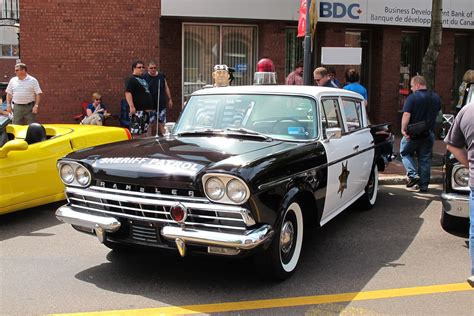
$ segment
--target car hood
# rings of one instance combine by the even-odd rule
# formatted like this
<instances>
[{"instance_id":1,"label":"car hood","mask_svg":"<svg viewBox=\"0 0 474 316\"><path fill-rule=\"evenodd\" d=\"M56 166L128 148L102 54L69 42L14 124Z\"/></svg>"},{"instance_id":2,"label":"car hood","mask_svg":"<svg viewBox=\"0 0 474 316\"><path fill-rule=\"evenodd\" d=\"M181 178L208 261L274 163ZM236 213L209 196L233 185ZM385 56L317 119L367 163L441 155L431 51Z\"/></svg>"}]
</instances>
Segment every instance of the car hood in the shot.
<instances>
[{"instance_id":1,"label":"car hood","mask_svg":"<svg viewBox=\"0 0 474 316\"><path fill-rule=\"evenodd\" d=\"M90 149L75 152L67 156L67 159L77 159L85 162L92 167L95 177L120 182L121 179L138 179L134 182L152 185L157 181L169 180L189 182L190 178L194 180L198 175L205 171L228 171L232 172L258 159L282 150L286 150L296 146L298 144L276 140L268 140L228 137L214 137L187 137L151 138L133 140L126 143L105 145Z\"/></svg>"}]
</instances>

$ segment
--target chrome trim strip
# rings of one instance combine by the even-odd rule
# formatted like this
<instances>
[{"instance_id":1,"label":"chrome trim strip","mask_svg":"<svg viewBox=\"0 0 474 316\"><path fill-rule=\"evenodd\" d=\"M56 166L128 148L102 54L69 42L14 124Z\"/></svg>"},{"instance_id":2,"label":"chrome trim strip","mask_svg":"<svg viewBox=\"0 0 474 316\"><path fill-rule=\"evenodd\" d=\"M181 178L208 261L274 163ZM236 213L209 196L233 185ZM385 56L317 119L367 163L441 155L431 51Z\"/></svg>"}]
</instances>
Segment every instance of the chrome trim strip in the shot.
<instances>
[{"instance_id":1,"label":"chrome trim strip","mask_svg":"<svg viewBox=\"0 0 474 316\"><path fill-rule=\"evenodd\" d=\"M90 186L91 190L101 191L119 194L122 195L127 195L145 197L165 199L173 200L188 201L193 201L205 203L209 203L209 200L207 198L199 197L194 197L167 195L155 193L146 193L116 189L100 187L101 186Z\"/></svg>"},{"instance_id":2,"label":"chrome trim strip","mask_svg":"<svg viewBox=\"0 0 474 316\"><path fill-rule=\"evenodd\" d=\"M177 202L173 201L164 201L131 196L122 196L117 194L113 194L94 192L90 190L68 187L66 189L66 193L76 194L95 198L100 199L107 199L114 200L119 202L132 203L151 205L161 205L171 207ZM222 212L237 213L248 212L245 208L234 206L218 204L210 204L195 203L181 202L186 207L198 210L205 210ZM255 224L249 224L249 226Z\"/></svg>"},{"instance_id":3,"label":"chrome trim strip","mask_svg":"<svg viewBox=\"0 0 474 316\"><path fill-rule=\"evenodd\" d=\"M107 232L115 232L119 230L122 224L115 218L111 217L106 217L93 215L75 211L67 206L63 206L58 208L55 214L58 220L62 222L94 230L101 229Z\"/></svg>"},{"instance_id":4,"label":"chrome trim strip","mask_svg":"<svg viewBox=\"0 0 474 316\"><path fill-rule=\"evenodd\" d=\"M94 204L96 205L110 207L124 209L138 212L142 212L154 214L168 215L170 213L163 211L157 211L144 209L140 208L136 208L119 205L117 205L106 203L96 201L92 201L71 197L70 200L73 201L77 201L89 204ZM77 207L81 207L79 205L72 203L71 204ZM102 209L96 209L90 208L98 211L102 211Z\"/></svg>"},{"instance_id":5,"label":"chrome trim strip","mask_svg":"<svg viewBox=\"0 0 474 316\"><path fill-rule=\"evenodd\" d=\"M469 195L464 195L453 193L442 193L441 196L442 199L448 201L457 201L469 203Z\"/></svg>"},{"instance_id":6,"label":"chrome trim strip","mask_svg":"<svg viewBox=\"0 0 474 316\"><path fill-rule=\"evenodd\" d=\"M136 208L119 205L117 205L106 203L94 201L90 201L73 197L72 196L70 200L83 202L84 203L110 207L129 210L137 212L148 213L152 214L169 215L169 212L165 211L159 211L151 210L140 208ZM194 214L189 214L190 217L201 218L211 219L215 220L219 219L220 220L233 221L246 223L243 218L235 218L219 216L210 216ZM100 212L104 210L100 209L88 208L88 209L98 211ZM71 203L71 204L75 207L86 207ZM118 214L119 216L124 213L110 212L112 214ZM170 221L173 222L175 221Z\"/></svg>"},{"instance_id":7,"label":"chrome trim strip","mask_svg":"<svg viewBox=\"0 0 474 316\"><path fill-rule=\"evenodd\" d=\"M166 223L170 223L177 224L174 220L170 220L155 218L139 216L122 213L111 212L104 210L100 210L93 208L73 204L72 207L77 208L98 212L110 215L143 221L154 222ZM214 228L218 228L236 230L245 230L245 227L240 227L220 225L202 223L190 222L186 222L185 225L192 226L198 226ZM85 213L80 213L83 214ZM91 215L94 216L96 215Z\"/></svg>"},{"instance_id":8,"label":"chrome trim strip","mask_svg":"<svg viewBox=\"0 0 474 316\"><path fill-rule=\"evenodd\" d=\"M228 247L248 250L254 248L268 240L273 236L273 231L270 225L263 225L262 227L249 231L244 235L240 235L217 232L212 232L190 229L185 229L178 227L164 226L161 231L161 236L166 239L172 241L176 240L178 238L188 243L201 245L214 246Z\"/></svg>"}]
</instances>

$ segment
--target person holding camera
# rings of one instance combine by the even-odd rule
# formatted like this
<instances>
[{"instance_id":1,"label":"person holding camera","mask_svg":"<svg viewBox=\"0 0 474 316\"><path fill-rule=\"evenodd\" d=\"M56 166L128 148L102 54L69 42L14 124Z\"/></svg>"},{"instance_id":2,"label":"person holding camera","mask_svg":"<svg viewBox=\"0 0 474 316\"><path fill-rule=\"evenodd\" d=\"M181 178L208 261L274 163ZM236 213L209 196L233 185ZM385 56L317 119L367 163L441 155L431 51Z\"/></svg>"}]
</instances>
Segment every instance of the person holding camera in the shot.
<instances>
[{"instance_id":1,"label":"person holding camera","mask_svg":"<svg viewBox=\"0 0 474 316\"><path fill-rule=\"evenodd\" d=\"M413 93L409 95L404 104L401 125L401 132L403 136L400 145L400 155L404 166L407 172L407 182L406 187L421 192L426 192L430 181L431 161L434 142L434 128L436 121L436 117L441 108L441 99L435 92L427 90L425 77L418 75L411 78L411 89Z\"/></svg>"}]
</instances>

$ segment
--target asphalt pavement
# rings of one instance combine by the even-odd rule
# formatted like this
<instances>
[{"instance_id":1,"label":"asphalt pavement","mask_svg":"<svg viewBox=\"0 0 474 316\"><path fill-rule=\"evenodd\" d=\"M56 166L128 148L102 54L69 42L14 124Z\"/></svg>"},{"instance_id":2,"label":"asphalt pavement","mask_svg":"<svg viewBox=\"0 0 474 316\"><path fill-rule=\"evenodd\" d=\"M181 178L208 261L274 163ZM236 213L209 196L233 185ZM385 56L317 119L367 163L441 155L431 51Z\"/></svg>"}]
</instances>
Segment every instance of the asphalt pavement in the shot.
<instances>
[{"instance_id":1,"label":"asphalt pavement","mask_svg":"<svg viewBox=\"0 0 474 316\"><path fill-rule=\"evenodd\" d=\"M401 161L399 151L401 136L396 136L394 143L393 151L397 156L397 158L389 163L384 172L379 172L379 184L386 185L398 185L406 183L406 171ZM433 150L433 155L431 171L431 177L430 184L437 184L442 183L443 177L442 172L444 155L446 154L446 144L442 140L436 139Z\"/></svg>"}]
</instances>

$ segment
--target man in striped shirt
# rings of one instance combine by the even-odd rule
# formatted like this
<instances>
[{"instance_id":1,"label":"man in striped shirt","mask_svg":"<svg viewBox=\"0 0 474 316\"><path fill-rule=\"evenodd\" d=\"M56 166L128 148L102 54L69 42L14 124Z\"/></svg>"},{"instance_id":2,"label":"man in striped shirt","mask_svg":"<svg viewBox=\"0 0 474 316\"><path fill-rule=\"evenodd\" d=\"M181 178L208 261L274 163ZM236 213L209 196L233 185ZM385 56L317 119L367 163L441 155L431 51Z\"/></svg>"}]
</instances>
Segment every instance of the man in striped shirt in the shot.
<instances>
[{"instance_id":1,"label":"man in striped shirt","mask_svg":"<svg viewBox=\"0 0 474 316\"><path fill-rule=\"evenodd\" d=\"M36 78L30 76L27 72L27 66L23 63L17 63L15 66L15 72L16 76L11 79L6 89L7 97L7 111L11 113L13 108L13 124L30 124L36 121L36 113L38 112L42 91Z\"/></svg>"}]
</instances>

